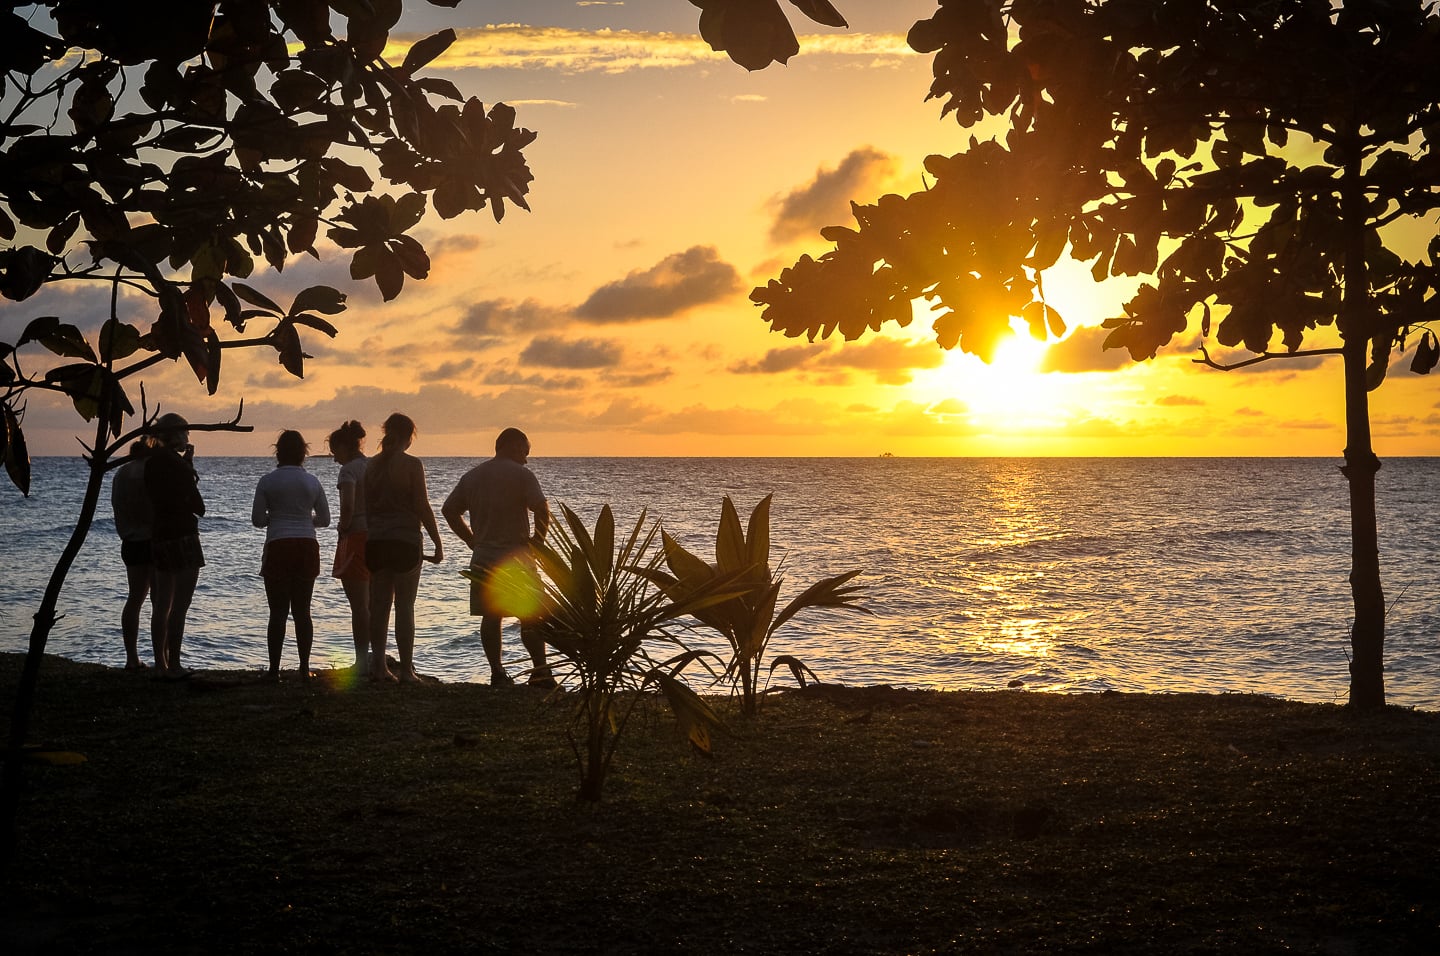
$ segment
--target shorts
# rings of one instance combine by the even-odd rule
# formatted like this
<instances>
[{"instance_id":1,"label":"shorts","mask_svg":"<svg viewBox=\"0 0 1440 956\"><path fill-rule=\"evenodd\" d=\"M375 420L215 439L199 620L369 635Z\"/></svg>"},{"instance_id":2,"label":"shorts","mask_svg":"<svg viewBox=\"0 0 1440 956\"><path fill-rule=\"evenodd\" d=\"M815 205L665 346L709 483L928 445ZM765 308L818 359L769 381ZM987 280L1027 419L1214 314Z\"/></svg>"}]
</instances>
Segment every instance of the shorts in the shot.
<instances>
[{"instance_id":1,"label":"shorts","mask_svg":"<svg viewBox=\"0 0 1440 956\"><path fill-rule=\"evenodd\" d=\"M313 579L319 576L319 552L317 539L311 538L284 538L267 542L264 549L260 574L265 578Z\"/></svg>"},{"instance_id":2,"label":"shorts","mask_svg":"<svg viewBox=\"0 0 1440 956\"><path fill-rule=\"evenodd\" d=\"M512 617L525 621L538 620L541 615L542 585L533 563L523 558L512 557L490 565L472 562L470 570L474 574L482 577L483 581L470 580L470 615L475 616Z\"/></svg>"},{"instance_id":3,"label":"shorts","mask_svg":"<svg viewBox=\"0 0 1440 956\"><path fill-rule=\"evenodd\" d=\"M190 534L178 538L152 541L151 545L154 568L158 571L171 572L202 568L206 565L198 534Z\"/></svg>"},{"instance_id":4,"label":"shorts","mask_svg":"<svg viewBox=\"0 0 1440 956\"><path fill-rule=\"evenodd\" d=\"M366 565L366 550L367 534L363 530L342 536L338 540L331 573L333 577L358 581L368 581L371 575Z\"/></svg>"},{"instance_id":5,"label":"shorts","mask_svg":"<svg viewBox=\"0 0 1440 956\"><path fill-rule=\"evenodd\" d=\"M152 542L148 539L137 541L121 541L121 555L123 564L128 567L142 567L152 565L154 561L152 553Z\"/></svg>"},{"instance_id":6,"label":"shorts","mask_svg":"<svg viewBox=\"0 0 1440 956\"><path fill-rule=\"evenodd\" d=\"M417 568L421 559L421 550L419 545L401 541L381 539L382 540L367 540L364 551L366 568L372 573L383 571L401 574L411 572Z\"/></svg>"}]
</instances>

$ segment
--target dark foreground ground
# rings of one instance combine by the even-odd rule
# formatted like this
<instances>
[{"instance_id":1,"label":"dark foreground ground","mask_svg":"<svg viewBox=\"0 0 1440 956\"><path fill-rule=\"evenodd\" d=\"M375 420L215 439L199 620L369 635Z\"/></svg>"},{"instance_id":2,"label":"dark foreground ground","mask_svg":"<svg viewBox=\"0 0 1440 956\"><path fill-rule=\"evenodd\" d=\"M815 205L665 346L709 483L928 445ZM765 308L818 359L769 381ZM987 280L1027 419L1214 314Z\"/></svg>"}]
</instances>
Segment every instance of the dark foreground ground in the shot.
<instances>
[{"instance_id":1,"label":"dark foreground ground","mask_svg":"<svg viewBox=\"0 0 1440 956\"><path fill-rule=\"evenodd\" d=\"M823 688L771 696L757 722L734 721L709 760L685 752L667 715L647 712L627 731L600 806L577 805L565 703L532 691L440 684L345 689L337 678L270 685L236 674L209 674L179 683L47 658L33 740L88 757L78 766L33 766L20 822L19 854L0 901L0 953L806 953L1055 952L1440 953L1440 714L1397 710L1370 716L1249 696L1046 695ZM20 657L0 654L0 700L7 724Z\"/></svg>"}]
</instances>

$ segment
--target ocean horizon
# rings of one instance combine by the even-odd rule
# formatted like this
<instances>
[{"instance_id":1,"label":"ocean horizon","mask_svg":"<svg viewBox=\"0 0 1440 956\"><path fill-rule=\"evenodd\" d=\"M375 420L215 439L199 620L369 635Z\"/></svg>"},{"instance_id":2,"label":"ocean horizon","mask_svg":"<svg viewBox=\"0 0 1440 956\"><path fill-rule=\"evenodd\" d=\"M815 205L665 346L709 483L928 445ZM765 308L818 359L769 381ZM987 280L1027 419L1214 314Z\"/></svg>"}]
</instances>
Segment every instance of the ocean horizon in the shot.
<instances>
[{"instance_id":1,"label":"ocean horizon","mask_svg":"<svg viewBox=\"0 0 1440 956\"><path fill-rule=\"evenodd\" d=\"M870 613L803 612L776 635L769 653L796 655L824 681L926 688L1068 692L1257 693L1316 703L1346 699L1350 624L1348 492L1337 458L698 458L546 457L530 461L555 510L567 504L590 525L604 503L627 529L644 513L695 552L710 557L722 496L730 495L744 518L762 497L772 494L772 564L784 559L783 603L815 579L859 567ZM1387 692L1391 704L1440 710L1440 577L1435 574L1440 531L1429 511L1440 483L1439 458L1387 458L1377 480L1382 575L1390 608L1386 646ZM272 457L198 457L197 466L209 510L200 527L207 557L187 629L185 663L203 669L262 669L265 662L265 603L257 572L264 534L248 522L254 484L273 464ZM36 457L30 499L7 485L0 493L0 531L13 543L0 557L0 650L23 652L44 585L73 525L86 472L74 457ZM88 539L68 579L47 651L84 662L124 663L117 622L125 584L106 488ZM417 669L445 681L485 680L488 675L465 597L465 549L445 528L446 560L425 569L417 611ZM315 667L344 667L351 661L348 614L338 582L322 575L315 592ZM476 458L423 457L434 509ZM307 462L335 504L335 464L318 456ZM506 658L524 666L513 626L506 633ZM318 532L326 570L336 535L332 527ZM717 650L724 643L699 630L688 641ZM296 665L292 635L282 666ZM781 667L773 682L791 683Z\"/></svg>"}]
</instances>

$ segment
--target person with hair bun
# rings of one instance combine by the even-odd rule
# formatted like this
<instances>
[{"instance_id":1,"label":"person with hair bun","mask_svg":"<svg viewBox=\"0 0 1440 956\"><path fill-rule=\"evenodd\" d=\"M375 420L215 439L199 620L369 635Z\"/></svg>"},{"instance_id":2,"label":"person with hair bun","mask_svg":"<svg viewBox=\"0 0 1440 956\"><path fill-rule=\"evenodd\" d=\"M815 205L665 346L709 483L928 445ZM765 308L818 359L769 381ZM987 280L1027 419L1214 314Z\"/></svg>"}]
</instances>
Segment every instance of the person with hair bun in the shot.
<instances>
[{"instance_id":1,"label":"person with hair bun","mask_svg":"<svg viewBox=\"0 0 1440 956\"><path fill-rule=\"evenodd\" d=\"M384 421L380 450L367 464L363 483L367 517L366 563L371 575L370 589L371 677L375 680L397 680L386 662L386 646L392 605L395 613L395 639L400 667L399 680L418 681L413 661L415 634L415 604L421 572L421 526L433 541L435 553L423 556L424 560L436 564L444 557L439 528L428 498L424 469L420 460L406 453L417 434L413 420L397 412Z\"/></svg>"},{"instance_id":2,"label":"person with hair bun","mask_svg":"<svg viewBox=\"0 0 1440 956\"><path fill-rule=\"evenodd\" d=\"M356 674L363 675L370 673L369 592L370 574L365 562L367 528L363 481L368 460L362 449L366 431L360 422L351 419L328 435L327 444L334 460L340 467L337 482L339 508L337 545L331 575L340 580L350 608Z\"/></svg>"},{"instance_id":3,"label":"person with hair bun","mask_svg":"<svg viewBox=\"0 0 1440 956\"><path fill-rule=\"evenodd\" d=\"M278 679L288 616L294 621L301 678L310 677L310 654L313 642L312 596L315 581L319 574L319 552L315 529L330 524L329 505L319 481L302 466L308 454L308 445L299 431L282 430L274 446L278 468L262 477L256 487L251 518L255 527L267 529L261 568L269 611L267 638L270 679Z\"/></svg>"},{"instance_id":4,"label":"person with hair bun","mask_svg":"<svg viewBox=\"0 0 1440 956\"><path fill-rule=\"evenodd\" d=\"M165 413L156 420L151 428L160 445L145 461L144 483L152 514L151 556L153 561L151 634L156 677L182 678L188 675L181 665L181 651L187 614L205 561L200 541L198 518L205 514L206 506L198 488L198 476L193 465L194 449L189 440L189 422L177 413Z\"/></svg>"}]
</instances>

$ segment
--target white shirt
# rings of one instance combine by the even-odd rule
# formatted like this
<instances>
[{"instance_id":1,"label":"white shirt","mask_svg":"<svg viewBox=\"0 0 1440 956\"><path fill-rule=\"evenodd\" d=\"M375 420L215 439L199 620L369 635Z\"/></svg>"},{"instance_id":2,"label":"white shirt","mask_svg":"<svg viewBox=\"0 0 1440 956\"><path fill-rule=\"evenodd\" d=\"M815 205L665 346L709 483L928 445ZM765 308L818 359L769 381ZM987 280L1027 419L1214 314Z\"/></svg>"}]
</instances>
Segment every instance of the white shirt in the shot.
<instances>
[{"instance_id":1,"label":"white shirt","mask_svg":"<svg viewBox=\"0 0 1440 956\"><path fill-rule=\"evenodd\" d=\"M271 541L289 538L315 538L315 527L329 526L330 518L328 502L319 481L300 465L282 466L262 477L257 485L252 512L252 523L267 530L266 541Z\"/></svg>"}]
</instances>

